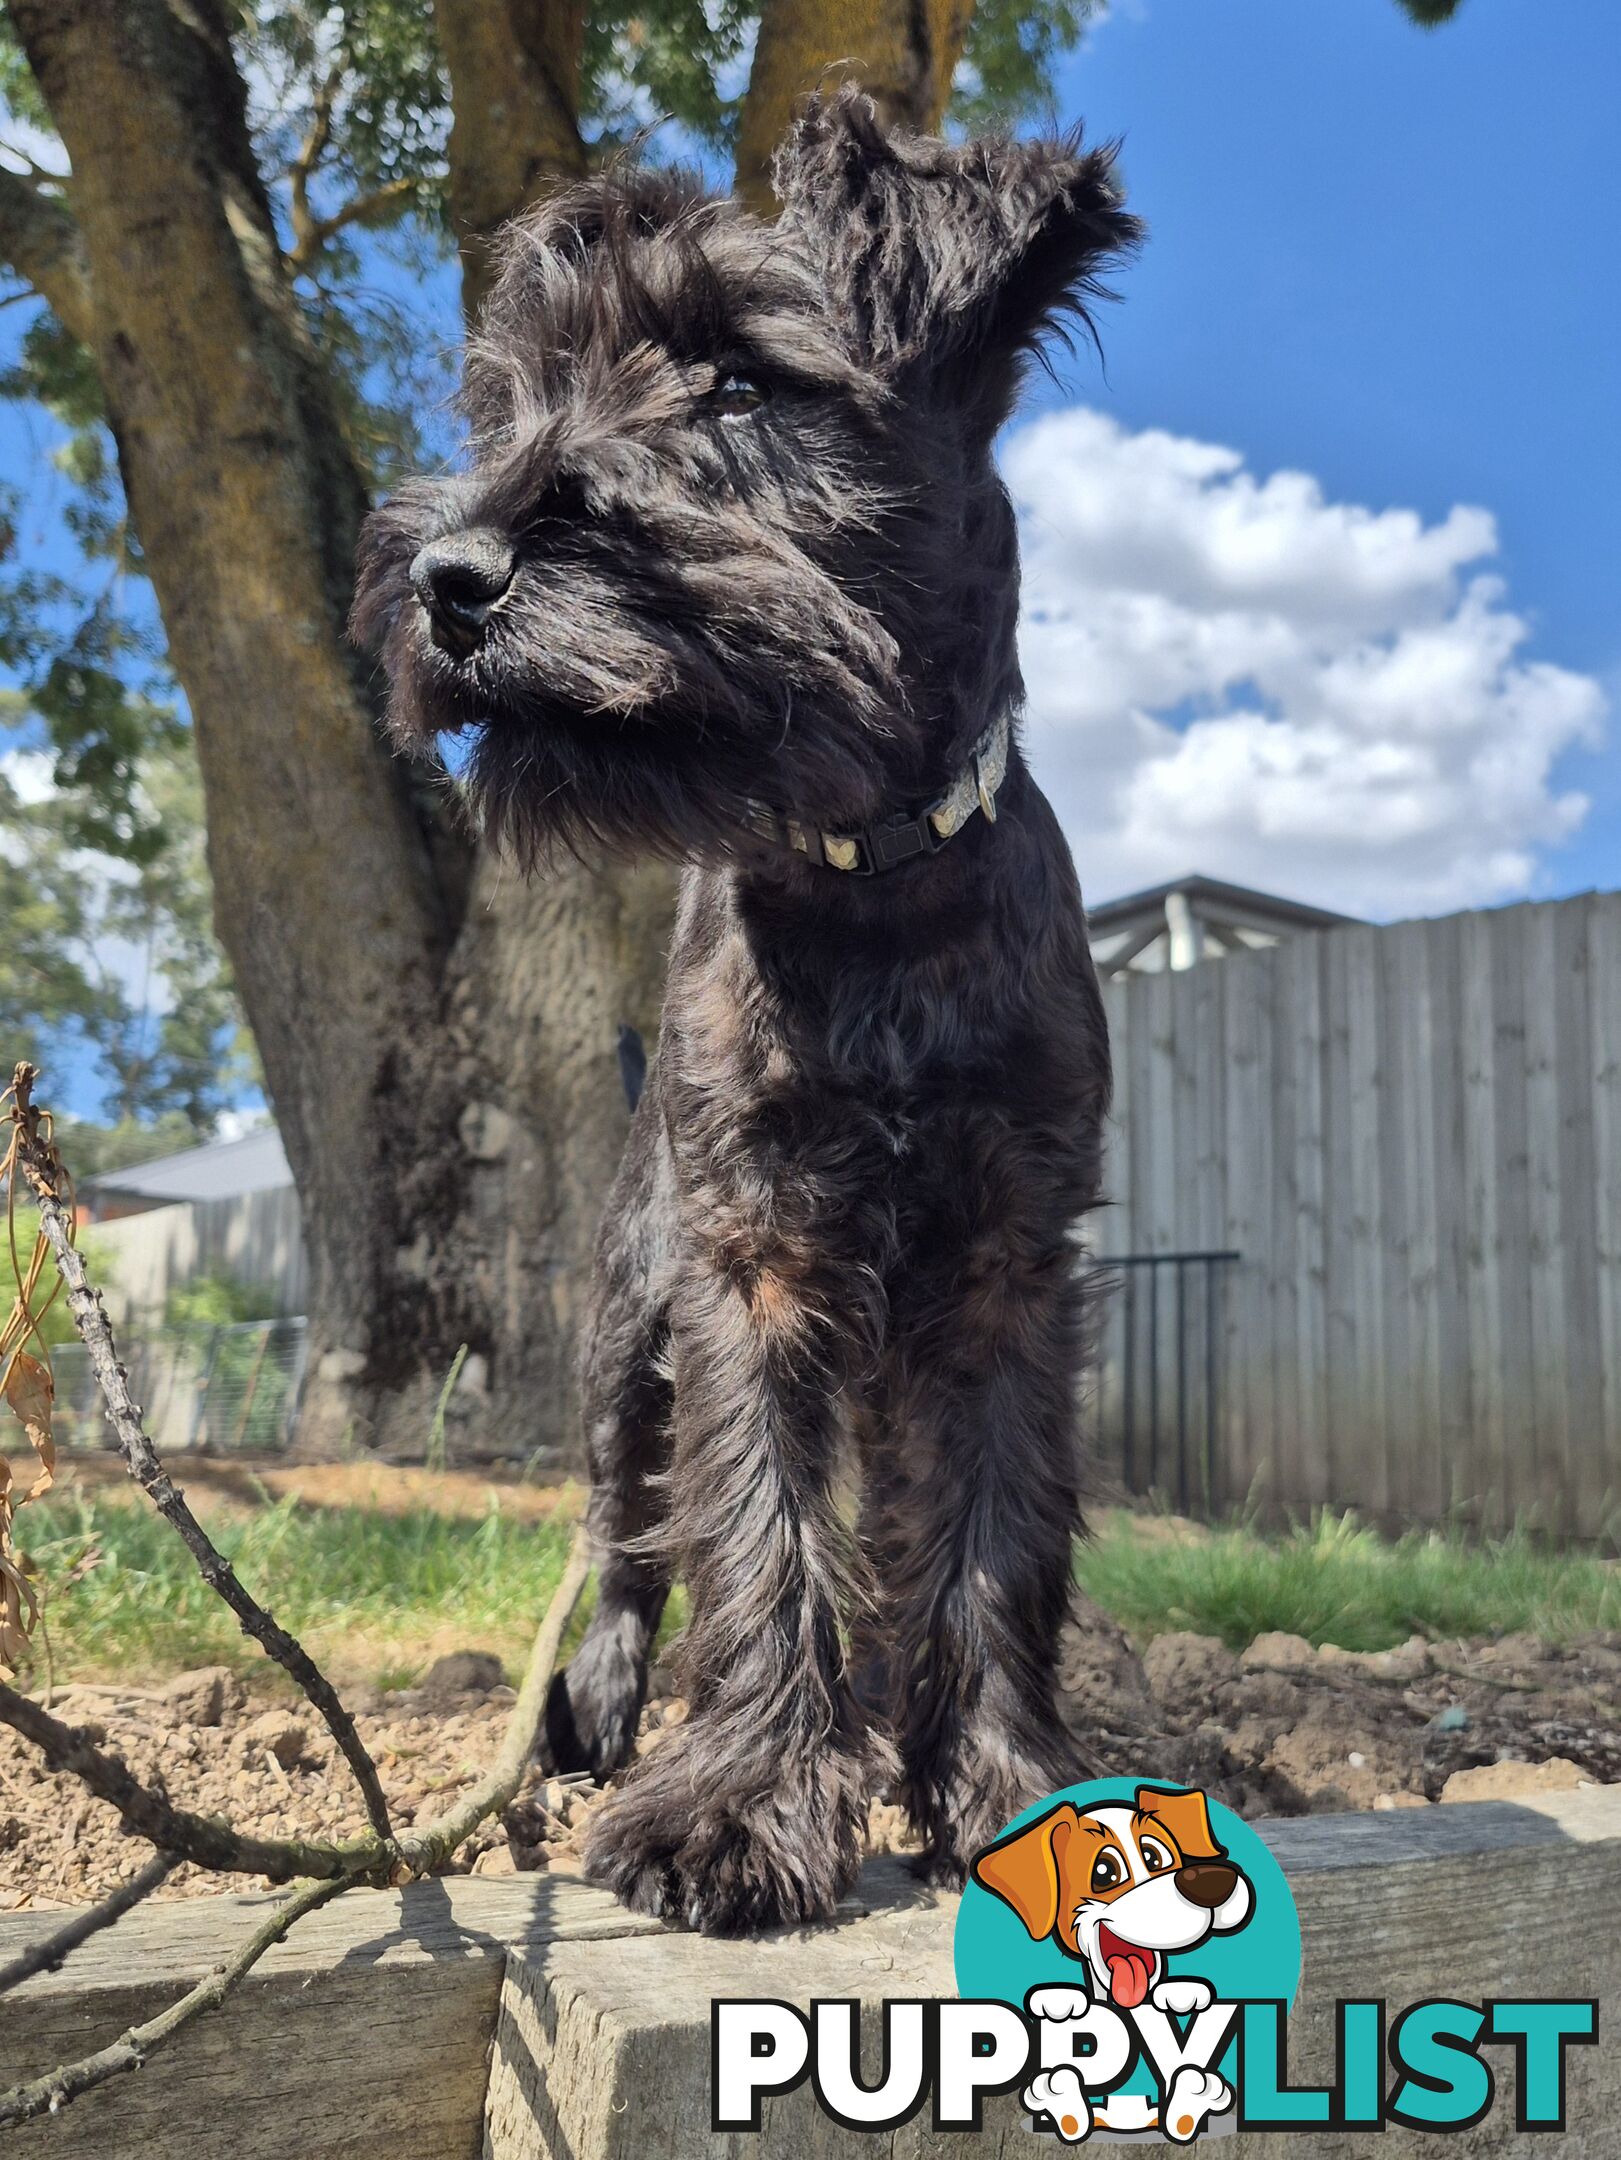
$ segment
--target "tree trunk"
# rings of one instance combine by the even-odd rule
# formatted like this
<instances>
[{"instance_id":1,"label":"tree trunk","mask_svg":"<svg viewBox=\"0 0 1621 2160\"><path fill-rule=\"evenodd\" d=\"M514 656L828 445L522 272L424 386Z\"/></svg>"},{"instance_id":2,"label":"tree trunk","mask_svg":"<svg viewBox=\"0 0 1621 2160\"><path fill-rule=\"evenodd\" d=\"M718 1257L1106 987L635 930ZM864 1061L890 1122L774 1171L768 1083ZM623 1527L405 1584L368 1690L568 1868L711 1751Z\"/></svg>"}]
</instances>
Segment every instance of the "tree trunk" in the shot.
<instances>
[{"instance_id":1,"label":"tree trunk","mask_svg":"<svg viewBox=\"0 0 1621 2160\"><path fill-rule=\"evenodd\" d=\"M650 1041L657 1023L675 882L667 866L587 868L568 860L526 884L485 853L478 859L471 902L449 969L451 1026L459 1042L487 1044L490 1055L468 1059L468 1082L479 1090L464 1112L462 1138L477 1165L468 1190L493 1293L511 1319L503 1394L548 1407L539 1425L574 1460L576 1311L605 1191L624 1143L628 1115L616 1057L619 1025L628 1020ZM492 238L507 219L588 167L577 121L584 0L435 0L435 18L451 87L450 200L461 252L463 317L474 326L489 282ZM519 1422L526 1450L541 1443Z\"/></svg>"},{"instance_id":2,"label":"tree trunk","mask_svg":"<svg viewBox=\"0 0 1621 2160\"><path fill-rule=\"evenodd\" d=\"M847 77L861 80L887 121L927 133L940 127L973 12L973 0L764 0L738 141L735 189L757 214L774 219L777 207L770 185L771 162L800 98Z\"/></svg>"},{"instance_id":3,"label":"tree trunk","mask_svg":"<svg viewBox=\"0 0 1621 2160\"><path fill-rule=\"evenodd\" d=\"M243 91L220 13L144 0L19 0L12 14L72 161L77 251L48 230L55 265L89 283L89 309L78 311L99 368L131 506L192 714L205 789L218 929L237 973L301 1196L311 1263L311 1357L300 1443L318 1453L357 1443L420 1454L435 1397L459 1345L470 1347L451 1431L470 1450L560 1459L574 1450L568 1339L573 1282L627 1120L614 1052L619 1019L650 1025L656 1006L658 897L587 876L527 889L459 841L380 742L363 669L342 635L364 492L283 266L245 125Z\"/></svg>"}]
</instances>

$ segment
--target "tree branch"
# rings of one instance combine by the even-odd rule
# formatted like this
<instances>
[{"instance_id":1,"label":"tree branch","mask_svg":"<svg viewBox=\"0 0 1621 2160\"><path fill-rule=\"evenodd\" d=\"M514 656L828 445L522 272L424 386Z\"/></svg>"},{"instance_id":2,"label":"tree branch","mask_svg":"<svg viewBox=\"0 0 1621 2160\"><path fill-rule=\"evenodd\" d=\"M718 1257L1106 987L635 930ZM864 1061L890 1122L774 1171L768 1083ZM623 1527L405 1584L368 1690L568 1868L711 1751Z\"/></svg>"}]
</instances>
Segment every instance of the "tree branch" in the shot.
<instances>
[{"instance_id":1,"label":"tree branch","mask_svg":"<svg viewBox=\"0 0 1621 2160\"><path fill-rule=\"evenodd\" d=\"M63 1722L7 1683L0 1682L0 1720L35 1745L50 1769L75 1776L91 1795L116 1809L127 1828L160 1850L215 1872L261 1874L278 1883L300 1875L330 1879L375 1865L392 1847L372 1838L346 1844L257 1838L234 1831L225 1822L175 1807L163 1794L141 1783L120 1757L103 1752L82 1731Z\"/></svg>"},{"instance_id":2,"label":"tree branch","mask_svg":"<svg viewBox=\"0 0 1621 2160\"><path fill-rule=\"evenodd\" d=\"M78 1913L63 1926L0 1967L0 1995L37 1974L56 1971L80 1944L115 1924L126 1913L162 1885L181 1863L177 1855L161 1851L132 1877L98 1903Z\"/></svg>"},{"instance_id":3,"label":"tree branch","mask_svg":"<svg viewBox=\"0 0 1621 2160\"><path fill-rule=\"evenodd\" d=\"M87 344L92 336L93 304L88 262L78 225L64 196L31 177L0 167L0 258L39 295L74 337Z\"/></svg>"},{"instance_id":4,"label":"tree branch","mask_svg":"<svg viewBox=\"0 0 1621 2160\"><path fill-rule=\"evenodd\" d=\"M355 1885L356 1877L305 1883L256 1929L228 1963L214 1971L156 2017L130 2028L108 2046L0 2094L0 2130L56 2111L82 2094L120 2074L141 2068L153 2052L196 2018L219 2005L228 1993L274 1945L282 1940L301 1917Z\"/></svg>"},{"instance_id":5,"label":"tree branch","mask_svg":"<svg viewBox=\"0 0 1621 2160\"><path fill-rule=\"evenodd\" d=\"M136 2068L191 2020L214 2007L303 1914L360 1882L402 1882L442 1866L484 1821L506 1808L516 1795L539 1741L549 1688L570 1618L589 1574L589 1543L583 1527L576 1530L562 1577L536 1632L528 1663L494 1766L438 1820L399 1838L392 1835L375 1770L335 1694L336 1719L326 1720L341 1748L346 1730L377 1794L372 1832L342 1844L256 1839L171 1805L165 1794L141 1783L122 1761L18 1691L0 1682L0 1719L37 1746L48 1767L75 1775L91 1794L117 1807L127 1827L152 1843L158 1856L132 1882L0 1971L0 1989L51 1967L157 1887L183 1857L216 1869L303 1877L302 1886L247 1940L234 1958L158 2016L92 2054L0 2094L0 2129L51 2112L124 2071ZM328 1685L295 1643L245 1593L170 1484L141 1426L99 1297L89 1283L70 1226L71 1183L51 1135L51 1120L31 1100L37 1070L24 1061L6 1092L11 1138L0 1175L26 1178L40 1205L41 1237L49 1244L127 1464L198 1559L204 1577L257 1639L298 1677L313 1702ZM29 1312L34 1276L25 1278L14 1253L22 1311ZM44 1244L36 1246L35 1275L43 1256Z\"/></svg>"},{"instance_id":6,"label":"tree branch","mask_svg":"<svg viewBox=\"0 0 1621 2160\"><path fill-rule=\"evenodd\" d=\"M413 197L422 183L417 176L404 176L352 198L326 217L315 217L306 210L302 221L294 215L295 245L285 254L289 269L296 275L308 270L334 236L352 225L376 222Z\"/></svg>"},{"instance_id":7,"label":"tree branch","mask_svg":"<svg viewBox=\"0 0 1621 2160\"><path fill-rule=\"evenodd\" d=\"M244 1587L173 1484L143 1428L99 1293L90 1286L61 1189L64 1172L53 1145L41 1135L39 1114L30 1100L36 1070L23 1062L16 1067L11 1090L14 1158L38 1201L41 1229L50 1245L67 1292L68 1307L84 1343L127 1468L192 1553L202 1577L233 1612L244 1632L296 1681L327 1726L354 1774L374 1835L386 1842L393 1832L378 1772L336 1690L303 1648Z\"/></svg>"},{"instance_id":8,"label":"tree branch","mask_svg":"<svg viewBox=\"0 0 1621 2160\"><path fill-rule=\"evenodd\" d=\"M341 49L315 95L310 126L289 171L291 223L296 244L288 261L297 261L301 254L318 252L319 242L312 239L317 225L309 200L309 182L330 141L332 120L348 57Z\"/></svg>"}]
</instances>

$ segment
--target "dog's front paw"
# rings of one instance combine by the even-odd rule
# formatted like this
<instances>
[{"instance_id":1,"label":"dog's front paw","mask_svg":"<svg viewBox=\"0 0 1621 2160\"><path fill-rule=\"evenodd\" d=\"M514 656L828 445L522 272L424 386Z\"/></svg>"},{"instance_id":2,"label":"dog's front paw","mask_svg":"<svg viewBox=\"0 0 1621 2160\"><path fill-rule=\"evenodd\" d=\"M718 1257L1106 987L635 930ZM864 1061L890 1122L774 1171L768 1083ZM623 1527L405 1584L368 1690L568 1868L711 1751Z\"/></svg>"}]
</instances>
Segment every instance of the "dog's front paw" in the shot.
<instances>
[{"instance_id":1,"label":"dog's front paw","mask_svg":"<svg viewBox=\"0 0 1621 2160\"><path fill-rule=\"evenodd\" d=\"M1166 2094L1162 2118L1164 2132L1175 2144L1191 2143L1212 2119L1228 2111L1233 2105L1234 2096L1231 2089L1218 2073L1185 2064L1176 2073Z\"/></svg>"},{"instance_id":2,"label":"dog's front paw","mask_svg":"<svg viewBox=\"0 0 1621 2160\"><path fill-rule=\"evenodd\" d=\"M628 1760L633 1750L646 1686L646 1666L610 1636L589 1634L567 1666L554 1676L549 1690L540 1752L544 1767L553 1773L587 1772L603 1782Z\"/></svg>"},{"instance_id":3,"label":"dog's front paw","mask_svg":"<svg viewBox=\"0 0 1621 2160\"><path fill-rule=\"evenodd\" d=\"M587 1839L583 1863L587 1879L610 1890L632 1909L686 1924L705 1935L735 1936L828 1919L857 1876L866 1814L866 1770L858 1757L824 1753L769 1772L706 1759L701 1729L688 1726L635 1768L619 1793L598 1813Z\"/></svg>"},{"instance_id":4,"label":"dog's front paw","mask_svg":"<svg viewBox=\"0 0 1621 2160\"><path fill-rule=\"evenodd\" d=\"M1214 2000L1214 1990L1206 1981L1195 1977L1165 1978L1152 1989L1149 1999L1153 2007L1164 2013L1181 2016L1195 2015L1209 2007Z\"/></svg>"},{"instance_id":5,"label":"dog's front paw","mask_svg":"<svg viewBox=\"0 0 1621 2160\"><path fill-rule=\"evenodd\" d=\"M1050 1985L1031 1990L1026 1999L1027 2012L1031 2017L1060 2023L1078 2020L1086 2016L1092 2005L1092 1999L1087 1989L1064 1985Z\"/></svg>"}]
</instances>

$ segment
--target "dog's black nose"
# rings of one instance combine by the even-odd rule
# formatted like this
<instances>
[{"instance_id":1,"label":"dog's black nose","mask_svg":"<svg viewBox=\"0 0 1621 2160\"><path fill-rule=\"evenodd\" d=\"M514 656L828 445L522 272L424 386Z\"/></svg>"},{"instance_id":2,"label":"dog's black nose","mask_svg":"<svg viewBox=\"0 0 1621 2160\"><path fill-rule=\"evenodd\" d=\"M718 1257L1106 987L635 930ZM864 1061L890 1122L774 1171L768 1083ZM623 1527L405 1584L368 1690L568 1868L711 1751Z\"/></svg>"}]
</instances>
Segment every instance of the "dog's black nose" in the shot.
<instances>
[{"instance_id":1,"label":"dog's black nose","mask_svg":"<svg viewBox=\"0 0 1621 2160\"><path fill-rule=\"evenodd\" d=\"M440 649L460 660L469 656L482 644L491 610L510 588L515 568L515 552L506 538L486 527L473 527L430 543L415 556L408 571L412 588L428 616L431 636Z\"/></svg>"},{"instance_id":2,"label":"dog's black nose","mask_svg":"<svg viewBox=\"0 0 1621 2160\"><path fill-rule=\"evenodd\" d=\"M1212 1910L1222 1905L1237 1886L1238 1874L1235 1868L1225 1863L1201 1861L1182 1865L1176 1872L1174 1879L1178 1889L1194 1905Z\"/></svg>"}]
</instances>

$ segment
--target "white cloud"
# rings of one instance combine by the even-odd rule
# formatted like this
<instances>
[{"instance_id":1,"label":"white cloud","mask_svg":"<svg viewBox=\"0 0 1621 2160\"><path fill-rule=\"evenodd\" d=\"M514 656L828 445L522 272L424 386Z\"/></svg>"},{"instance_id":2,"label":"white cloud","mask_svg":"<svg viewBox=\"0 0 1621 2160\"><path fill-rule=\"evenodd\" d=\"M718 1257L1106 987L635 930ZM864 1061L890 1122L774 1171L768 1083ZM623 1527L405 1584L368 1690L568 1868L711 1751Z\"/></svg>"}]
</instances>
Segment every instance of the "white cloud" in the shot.
<instances>
[{"instance_id":1,"label":"white cloud","mask_svg":"<svg viewBox=\"0 0 1621 2160\"><path fill-rule=\"evenodd\" d=\"M1511 898L1529 888L1541 849L1569 835L1587 811L1583 797L1556 789L1551 768L1567 746L1598 741L1606 700L1593 678L1522 657L1529 626L1507 606L1503 582L1478 568L1497 551L1496 526L1487 511L1460 506L1432 525L1412 511L1329 502L1312 476L1284 472L1259 481L1234 451L1153 431L1132 434L1087 408L1036 420L1005 444L1002 467L1020 514L1026 589L1021 637L1032 761L1069 832L1088 894L1103 898L1195 869L1373 916L1434 912Z\"/></svg>"}]
</instances>

